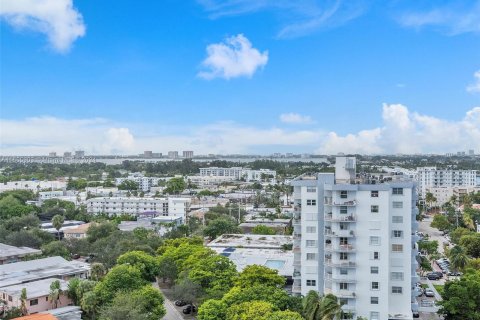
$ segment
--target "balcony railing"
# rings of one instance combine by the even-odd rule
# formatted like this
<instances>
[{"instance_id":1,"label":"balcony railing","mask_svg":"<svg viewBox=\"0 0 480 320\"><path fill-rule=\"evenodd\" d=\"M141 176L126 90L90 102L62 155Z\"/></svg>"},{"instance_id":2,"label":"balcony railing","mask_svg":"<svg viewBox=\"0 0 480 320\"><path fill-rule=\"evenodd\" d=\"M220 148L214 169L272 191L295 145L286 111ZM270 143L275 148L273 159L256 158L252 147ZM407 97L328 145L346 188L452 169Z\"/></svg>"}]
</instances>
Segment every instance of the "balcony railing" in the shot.
<instances>
[{"instance_id":1,"label":"balcony railing","mask_svg":"<svg viewBox=\"0 0 480 320\"><path fill-rule=\"evenodd\" d=\"M354 246L351 244L325 244L325 250L329 251L348 252L352 252L356 250Z\"/></svg>"},{"instance_id":2,"label":"balcony railing","mask_svg":"<svg viewBox=\"0 0 480 320\"><path fill-rule=\"evenodd\" d=\"M354 298L356 297L356 293L354 291L346 290L335 290L333 294L340 298Z\"/></svg>"},{"instance_id":3,"label":"balcony railing","mask_svg":"<svg viewBox=\"0 0 480 320\"><path fill-rule=\"evenodd\" d=\"M325 221L340 222L354 222L356 221L356 217L353 215L340 215L327 214L324 218Z\"/></svg>"},{"instance_id":4,"label":"balcony railing","mask_svg":"<svg viewBox=\"0 0 480 320\"><path fill-rule=\"evenodd\" d=\"M356 263L353 261L344 261L328 259L325 259L325 264L328 266L335 267L354 268L356 267Z\"/></svg>"},{"instance_id":5,"label":"balcony railing","mask_svg":"<svg viewBox=\"0 0 480 320\"><path fill-rule=\"evenodd\" d=\"M352 200L348 201L334 201L333 204L335 206L356 206L356 200Z\"/></svg>"},{"instance_id":6,"label":"balcony railing","mask_svg":"<svg viewBox=\"0 0 480 320\"><path fill-rule=\"evenodd\" d=\"M355 235L354 231L352 230L338 230L334 231L327 229L326 231L325 229L324 235L330 237L354 237Z\"/></svg>"},{"instance_id":7,"label":"balcony railing","mask_svg":"<svg viewBox=\"0 0 480 320\"><path fill-rule=\"evenodd\" d=\"M326 273L325 278L327 281L338 282L342 282L353 283L357 282L357 278L352 275L333 275L330 273Z\"/></svg>"}]
</instances>

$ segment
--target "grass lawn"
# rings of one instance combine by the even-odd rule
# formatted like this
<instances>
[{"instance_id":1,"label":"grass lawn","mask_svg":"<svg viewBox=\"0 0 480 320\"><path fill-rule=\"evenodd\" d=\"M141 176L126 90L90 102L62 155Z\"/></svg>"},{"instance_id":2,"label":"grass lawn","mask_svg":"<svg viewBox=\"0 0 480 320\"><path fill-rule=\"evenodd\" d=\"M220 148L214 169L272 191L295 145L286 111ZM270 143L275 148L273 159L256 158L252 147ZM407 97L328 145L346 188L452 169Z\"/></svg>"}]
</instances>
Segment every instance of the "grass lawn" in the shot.
<instances>
[{"instance_id":1,"label":"grass lawn","mask_svg":"<svg viewBox=\"0 0 480 320\"><path fill-rule=\"evenodd\" d=\"M444 285L437 285L435 284L433 285L439 294L442 295L443 291Z\"/></svg>"},{"instance_id":2,"label":"grass lawn","mask_svg":"<svg viewBox=\"0 0 480 320\"><path fill-rule=\"evenodd\" d=\"M421 287L425 289L428 288L428 284L421 284Z\"/></svg>"}]
</instances>

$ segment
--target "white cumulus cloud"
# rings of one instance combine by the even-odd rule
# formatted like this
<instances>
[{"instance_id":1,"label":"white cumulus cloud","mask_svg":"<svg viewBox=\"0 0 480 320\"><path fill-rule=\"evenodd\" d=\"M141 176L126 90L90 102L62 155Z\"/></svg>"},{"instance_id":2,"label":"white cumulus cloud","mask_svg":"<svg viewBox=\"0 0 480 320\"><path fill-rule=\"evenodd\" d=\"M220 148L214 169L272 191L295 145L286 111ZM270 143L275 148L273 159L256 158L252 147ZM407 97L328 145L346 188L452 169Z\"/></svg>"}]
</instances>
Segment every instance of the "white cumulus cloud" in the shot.
<instances>
[{"instance_id":1,"label":"white cumulus cloud","mask_svg":"<svg viewBox=\"0 0 480 320\"><path fill-rule=\"evenodd\" d=\"M206 79L222 78L227 79L244 76L251 78L258 68L262 68L268 63L268 51L261 52L257 49L252 47L252 43L242 34L227 38L224 42L207 45L207 57L201 64L206 69L198 73L199 77Z\"/></svg>"},{"instance_id":2,"label":"white cumulus cloud","mask_svg":"<svg viewBox=\"0 0 480 320\"><path fill-rule=\"evenodd\" d=\"M0 7L0 17L16 29L21 30L30 30L46 34L51 45L54 49L60 52L66 52L77 38L84 36L86 27L84 26L82 15L74 8L72 0L2 0Z\"/></svg>"},{"instance_id":3,"label":"white cumulus cloud","mask_svg":"<svg viewBox=\"0 0 480 320\"><path fill-rule=\"evenodd\" d=\"M14 120L0 119L0 155L45 155L52 151L61 152L81 149L90 154L137 154L147 150L162 152L170 150L192 150L198 154L231 154L246 153L267 154L273 152L302 152L324 154L335 154L339 152L366 154L388 154L441 153L472 149L480 152L480 107L476 107L468 111L460 120L454 121L410 111L406 106L399 104L384 104L382 111L382 123L371 128L365 127L358 131L341 134L337 131L329 132L321 128L297 129L299 128L258 127L229 121L205 124L200 126L190 126L183 124L180 131L176 125L119 123L106 119L64 119L52 117L37 117ZM336 124L338 120L332 119L331 123Z\"/></svg>"},{"instance_id":4,"label":"white cumulus cloud","mask_svg":"<svg viewBox=\"0 0 480 320\"><path fill-rule=\"evenodd\" d=\"M405 154L426 153L440 153L471 149L480 150L480 107L476 107L467 112L464 118L459 121L451 121L409 111L406 106L399 104L384 104L382 114L383 126L341 136L334 132L329 133L320 148L316 149L318 153L334 154L339 152L367 154L375 153L380 154L390 154L401 153Z\"/></svg>"},{"instance_id":5,"label":"white cumulus cloud","mask_svg":"<svg viewBox=\"0 0 480 320\"><path fill-rule=\"evenodd\" d=\"M480 70L474 73L474 79L475 77L474 83L470 84L466 89L467 91L472 93L476 93L480 92Z\"/></svg>"},{"instance_id":6,"label":"white cumulus cloud","mask_svg":"<svg viewBox=\"0 0 480 320\"><path fill-rule=\"evenodd\" d=\"M312 123L312 120L310 116L303 115L296 113L285 113L280 115L280 121L285 123L300 124L305 124Z\"/></svg>"}]
</instances>

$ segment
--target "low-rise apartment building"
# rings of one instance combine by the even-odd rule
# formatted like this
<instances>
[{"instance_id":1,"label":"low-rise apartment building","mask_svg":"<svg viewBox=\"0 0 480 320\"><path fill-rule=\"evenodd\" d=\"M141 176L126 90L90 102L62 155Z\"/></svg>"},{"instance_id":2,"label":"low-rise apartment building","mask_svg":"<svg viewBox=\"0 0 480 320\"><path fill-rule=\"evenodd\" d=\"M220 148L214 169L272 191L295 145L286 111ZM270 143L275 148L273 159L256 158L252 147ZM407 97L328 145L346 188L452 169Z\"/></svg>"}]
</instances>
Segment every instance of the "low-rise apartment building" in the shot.
<instances>
[{"instance_id":1,"label":"low-rise apartment building","mask_svg":"<svg viewBox=\"0 0 480 320\"><path fill-rule=\"evenodd\" d=\"M25 289L27 294L26 304L25 304L28 314L31 314L46 311L52 309L68 306L72 303L71 299L67 297L68 281L60 280L53 278L48 278L46 279L4 287L0 287L0 297L4 301L6 309L19 308L22 304L21 294L23 289ZM57 280L60 282L61 293L55 307L53 302L49 300L50 289L50 285Z\"/></svg>"},{"instance_id":2,"label":"low-rise apartment building","mask_svg":"<svg viewBox=\"0 0 480 320\"><path fill-rule=\"evenodd\" d=\"M425 197L427 189L439 187L455 187L459 186L464 187L472 187L479 186L480 180L478 177L479 173L475 170L460 170L442 169L438 169L435 167L419 167L417 170L418 192L421 197Z\"/></svg>"},{"instance_id":3,"label":"low-rise apartment building","mask_svg":"<svg viewBox=\"0 0 480 320\"><path fill-rule=\"evenodd\" d=\"M37 255L43 252L40 250L27 247L17 247L4 244L0 242L0 265L19 262L19 261L23 261L26 257L33 255Z\"/></svg>"},{"instance_id":4,"label":"low-rise apartment building","mask_svg":"<svg viewBox=\"0 0 480 320\"><path fill-rule=\"evenodd\" d=\"M218 167L209 167L207 168L200 168L200 177L214 177L223 179L236 180L241 180L243 179L248 182L253 181L270 181L274 182L276 178L276 170L264 169L254 170L241 167L222 168Z\"/></svg>"},{"instance_id":5,"label":"low-rise apartment building","mask_svg":"<svg viewBox=\"0 0 480 320\"><path fill-rule=\"evenodd\" d=\"M131 197L100 197L96 198L87 199L87 212L91 214L96 214L105 213L112 216L115 215L126 214L138 216L146 212L156 212L158 215L182 217L184 222L190 205L191 199L189 198L175 198L171 197L167 198L153 198Z\"/></svg>"},{"instance_id":6,"label":"low-rise apartment building","mask_svg":"<svg viewBox=\"0 0 480 320\"><path fill-rule=\"evenodd\" d=\"M55 257L51 257L14 263L8 264L0 265L0 288L9 286L18 285L49 278L54 278L67 281L73 277L86 278L88 277L90 270L90 264L78 261L68 261L61 257L57 256Z\"/></svg>"},{"instance_id":7,"label":"low-rise apartment building","mask_svg":"<svg viewBox=\"0 0 480 320\"><path fill-rule=\"evenodd\" d=\"M114 183L118 186L126 180L133 181L138 184L138 190L145 192L150 192L150 189L157 186L159 181L164 180L165 180L165 178L153 177L146 177L142 175L144 174L138 173L133 173L128 176L129 177L120 178L116 178Z\"/></svg>"}]
</instances>

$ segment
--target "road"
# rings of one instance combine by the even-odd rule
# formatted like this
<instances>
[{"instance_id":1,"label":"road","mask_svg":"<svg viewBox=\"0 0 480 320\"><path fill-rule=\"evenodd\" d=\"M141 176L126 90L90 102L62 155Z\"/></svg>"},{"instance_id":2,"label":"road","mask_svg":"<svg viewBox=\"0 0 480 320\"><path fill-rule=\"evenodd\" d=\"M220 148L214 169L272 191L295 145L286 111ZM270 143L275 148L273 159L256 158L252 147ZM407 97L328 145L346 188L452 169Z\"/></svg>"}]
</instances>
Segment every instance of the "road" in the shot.
<instances>
[{"instance_id":1,"label":"road","mask_svg":"<svg viewBox=\"0 0 480 320\"><path fill-rule=\"evenodd\" d=\"M431 227L430 225L432 221L432 217L427 217L420 221L419 224L419 232L430 235L429 236L429 241L435 240L438 241L439 246L438 247L438 252L443 256L444 252L443 244L446 240L444 236L443 237L442 232L437 229Z\"/></svg>"},{"instance_id":2,"label":"road","mask_svg":"<svg viewBox=\"0 0 480 320\"><path fill-rule=\"evenodd\" d=\"M166 314L163 319L166 320L184 320L184 318L171 301L163 294L164 296L165 301L164 302L164 306L166 310ZM157 282L153 282L152 285L156 288L162 291L161 287L160 289Z\"/></svg>"}]
</instances>

